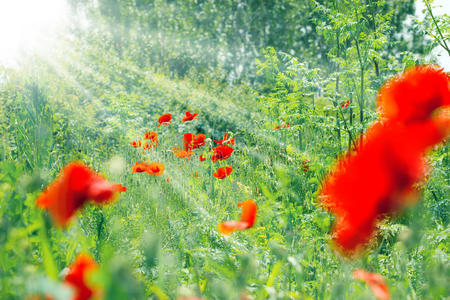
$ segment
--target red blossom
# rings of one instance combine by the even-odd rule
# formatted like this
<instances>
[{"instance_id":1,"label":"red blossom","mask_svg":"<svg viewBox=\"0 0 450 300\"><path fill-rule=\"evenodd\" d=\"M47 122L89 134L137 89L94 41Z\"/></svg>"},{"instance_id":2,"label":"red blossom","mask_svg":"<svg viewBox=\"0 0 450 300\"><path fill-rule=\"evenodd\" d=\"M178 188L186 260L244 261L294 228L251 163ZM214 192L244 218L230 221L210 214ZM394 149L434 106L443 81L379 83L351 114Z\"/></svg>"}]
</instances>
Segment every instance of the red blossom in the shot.
<instances>
[{"instance_id":1,"label":"red blossom","mask_svg":"<svg viewBox=\"0 0 450 300\"><path fill-rule=\"evenodd\" d=\"M212 174L214 175L213 176L219 179L223 179L228 176L230 175L233 170L231 167L228 166L224 167L218 168L216 172Z\"/></svg>"},{"instance_id":2,"label":"red blossom","mask_svg":"<svg viewBox=\"0 0 450 300\"><path fill-rule=\"evenodd\" d=\"M169 112L168 114L163 114L165 115L160 116L158 120L159 124L157 127L160 127L162 125L169 125L171 122L172 116Z\"/></svg>"},{"instance_id":3,"label":"red blossom","mask_svg":"<svg viewBox=\"0 0 450 300\"><path fill-rule=\"evenodd\" d=\"M78 255L70 267L68 272L64 279L65 283L72 287L74 290L74 295L72 300L87 300L97 298L101 295L101 289L97 286L92 283L90 278L92 274L98 270L98 264L88 255L83 253Z\"/></svg>"},{"instance_id":4,"label":"red blossom","mask_svg":"<svg viewBox=\"0 0 450 300\"><path fill-rule=\"evenodd\" d=\"M213 150L213 154L211 158L212 161L215 162L218 160L225 160L230 157L234 149L227 145L222 145L211 149Z\"/></svg>"},{"instance_id":5,"label":"red blossom","mask_svg":"<svg viewBox=\"0 0 450 300\"><path fill-rule=\"evenodd\" d=\"M63 226L67 225L76 212L84 206L88 201L92 201L98 204L103 204L111 202L115 199L115 195L117 194L117 190L114 185L110 183L99 174L95 172L81 162L71 162L62 170L59 175L37 198L36 205L40 208L48 210L53 219L58 225Z\"/></svg>"},{"instance_id":6,"label":"red blossom","mask_svg":"<svg viewBox=\"0 0 450 300\"><path fill-rule=\"evenodd\" d=\"M385 282L384 278L380 275L376 273L371 273L366 271L362 269L358 269L353 272L353 277L358 280L366 282L371 289L373 293L378 300L388 300L390 299L390 295L388 287Z\"/></svg>"},{"instance_id":7,"label":"red blossom","mask_svg":"<svg viewBox=\"0 0 450 300\"><path fill-rule=\"evenodd\" d=\"M198 114L198 113L191 114L188 110L187 112L186 110L185 117L183 117L182 122L190 121L194 119L195 119Z\"/></svg>"},{"instance_id":8,"label":"red blossom","mask_svg":"<svg viewBox=\"0 0 450 300\"><path fill-rule=\"evenodd\" d=\"M219 224L218 229L221 234L228 235L237 230L242 230L247 229L253 227L256 219L257 213L257 206L254 200L247 200L237 205L242 209L241 217L239 221L227 221Z\"/></svg>"}]
</instances>

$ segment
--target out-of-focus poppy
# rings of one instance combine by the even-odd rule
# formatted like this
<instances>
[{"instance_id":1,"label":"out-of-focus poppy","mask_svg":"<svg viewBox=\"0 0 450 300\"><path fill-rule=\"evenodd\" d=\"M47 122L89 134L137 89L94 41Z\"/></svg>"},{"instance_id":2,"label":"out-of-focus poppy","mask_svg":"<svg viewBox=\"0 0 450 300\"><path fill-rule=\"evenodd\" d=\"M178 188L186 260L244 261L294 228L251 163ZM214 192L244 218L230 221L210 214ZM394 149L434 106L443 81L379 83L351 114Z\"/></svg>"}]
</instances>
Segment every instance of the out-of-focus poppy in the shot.
<instances>
[{"instance_id":1,"label":"out-of-focus poppy","mask_svg":"<svg viewBox=\"0 0 450 300\"><path fill-rule=\"evenodd\" d=\"M195 172L194 175L194 177L198 178L198 172Z\"/></svg>"},{"instance_id":2,"label":"out-of-focus poppy","mask_svg":"<svg viewBox=\"0 0 450 300\"><path fill-rule=\"evenodd\" d=\"M74 293L73 300L83 300L96 299L100 298L102 292L100 287L92 283L91 276L98 270L98 266L96 262L87 254L81 253L76 258L70 267L66 275L64 280L66 284L73 288Z\"/></svg>"},{"instance_id":3,"label":"out-of-focus poppy","mask_svg":"<svg viewBox=\"0 0 450 300\"><path fill-rule=\"evenodd\" d=\"M112 202L117 194L117 191L113 184L109 183L108 181L81 162L72 162L62 169L59 175L37 198L36 205L40 208L48 210L54 221L60 226L64 226L68 224L70 220L77 211L82 208L85 203L91 200L96 203L101 204Z\"/></svg>"},{"instance_id":4,"label":"out-of-focus poppy","mask_svg":"<svg viewBox=\"0 0 450 300\"><path fill-rule=\"evenodd\" d=\"M310 160L303 160L302 163L302 170L304 173L308 172L309 168L310 168L309 161Z\"/></svg>"},{"instance_id":5,"label":"out-of-focus poppy","mask_svg":"<svg viewBox=\"0 0 450 300\"><path fill-rule=\"evenodd\" d=\"M144 144L143 148L146 149L156 148L158 143L157 133L152 131L145 133L144 138L145 139L150 140Z\"/></svg>"},{"instance_id":6,"label":"out-of-focus poppy","mask_svg":"<svg viewBox=\"0 0 450 300\"><path fill-rule=\"evenodd\" d=\"M222 146L218 146L212 149L213 150L213 154L211 158L212 161L215 162L218 160L225 160L230 157L234 149L227 145L220 145Z\"/></svg>"},{"instance_id":7,"label":"out-of-focus poppy","mask_svg":"<svg viewBox=\"0 0 450 300\"><path fill-rule=\"evenodd\" d=\"M151 131L145 133L143 138L149 140L153 141L157 141L158 140L157 136L159 135L155 132Z\"/></svg>"},{"instance_id":8,"label":"out-of-focus poppy","mask_svg":"<svg viewBox=\"0 0 450 300\"><path fill-rule=\"evenodd\" d=\"M171 122L172 116L169 112L168 114L163 114L165 115L160 116L158 120L159 124L157 127L160 127L162 125L169 125Z\"/></svg>"},{"instance_id":9,"label":"out-of-focus poppy","mask_svg":"<svg viewBox=\"0 0 450 300\"><path fill-rule=\"evenodd\" d=\"M226 167L222 167L218 168L216 172L212 174L214 175L213 176L219 179L223 179L228 176L230 175L233 170L231 167L227 166Z\"/></svg>"},{"instance_id":10,"label":"out-of-focus poppy","mask_svg":"<svg viewBox=\"0 0 450 300\"><path fill-rule=\"evenodd\" d=\"M194 153L195 152L189 151L178 149L175 146L172 150L175 156L177 156L179 158L186 158L186 156L189 160L190 158Z\"/></svg>"},{"instance_id":11,"label":"out-of-focus poppy","mask_svg":"<svg viewBox=\"0 0 450 300\"><path fill-rule=\"evenodd\" d=\"M280 126L274 126L273 129L280 129Z\"/></svg>"},{"instance_id":12,"label":"out-of-focus poppy","mask_svg":"<svg viewBox=\"0 0 450 300\"><path fill-rule=\"evenodd\" d=\"M137 142L135 141L130 142L130 146L131 145L135 148L137 148L141 146L141 142L139 139Z\"/></svg>"},{"instance_id":13,"label":"out-of-focus poppy","mask_svg":"<svg viewBox=\"0 0 450 300\"><path fill-rule=\"evenodd\" d=\"M371 273L366 271L362 269L358 269L353 272L353 277L358 280L366 282L371 289L376 298L380 300L388 300L390 299L390 295L388 287L385 282L384 278L380 275L376 273Z\"/></svg>"},{"instance_id":14,"label":"out-of-focus poppy","mask_svg":"<svg viewBox=\"0 0 450 300\"><path fill-rule=\"evenodd\" d=\"M166 182L170 182L170 178L168 176L166 179Z\"/></svg>"},{"instance_id":15,"label":"out-of-focus poppy","mask_svg":"<svg viewBox=\"0 0 450 300\"><path fill-rule=\"evenodd\" d=\"M450 106L449 80L450 76L437 66L427 65L412 67L402 74L386 82L378 93L378 107L381 117L394 121L410 122L411 121L423 121L429 118L434 110L441 106Z\"/></svg>"},{"instance_id":16,"label":"out-of-focus poppy","mask_svg":"<svg viewBox=\"0 0 450 300\"><path fill-rule=\"evenodd\" d=\"M205 138L206 138L204 134L193 135L192 133L185 133L183 137L183 142L184 150L186 151L198 148L205 145Z\"/></svg>"},{"instance_id":17,"label":"out-of-focus poppy","mask_svg":"<svg viewBox=\"0 0 450 300\"><path fill-rule=\"evenodd\" d=\"M218 229L221 234L228 235L237 230L242 230L247 229L253 227L256 219L257 213L257 207L256 203L252 200L247 200L237 205L242 209L241 217L239 221L227 221L219 224Z\"/></svg>"},{"instance_id":18,"label":"out-of-focus poppy","mask_svg":"<svg viewBox=\"0 0 450 300\"><path fill-rule=\"evenodd\" d=\"M204 161L207 159L202 156L204 155L200 155L199 159L200 161Z\"/></svg>"},{"instance_id":19,"label":"out-of-focus poppy","mask_svg":"<svg viewBox=\"0 0 450 300\"><path fill-rule=\"evenodd\" d=\"M214 142L220 145L223 145L223 143L235 145L235 139L233 138L229 139L228 135L229 134L225 133L223 139L221 140L214 140Z\"/></svg>"},{"instance_id":20,"label":"out-of-focus poppy","mask_svg":"<svg viewBox=\"0 0 450 300\"><path fill-rule=\"evenodd\" d=\"M429 149L443 140L450 132L450 118L444 112L433 117L431 107L436 108L436 102L445 104L447 100L436 100L437 98L448 99L450 92L448 83L446 92L442 87L440 73L433 69L419 67L406 72L403 76L395 78L380 92L379 97L388 99L379 99L379 105L388 106L379 108L385 118L373 124L367 131L357 152L350 153L340 158L322 184L319 200L325 208L337 216L333 229L333 235L336 248L344 255L354 255L364 250L375 235L378 222L387 216L393 215L405 207L417 201L418 195L415 184L423 180L427 167L423 157ZM409 106L409 99L395 99L409 96L416 97L412 101L424 108ZM437 81L434 91L426 80L431 78ZM425 84L425 93L417 83ZM399 89L406 89L403 95ZM422 112L427 111L428 119Z\"/></svg>"},{"instance_id":21,"label":"out-of-focus poppy","mask_svg":"<svg viewBox=\"0 0 450 300\"><path fill-rule=\"evenodd\" d=\"M198 113L191 114L188 110L187 112L186 110L185 117L183 117L182 122L190 121L194 119L195 119L198 114Z\"/></svg>"},{"instance_id":22,"label":"out-of-focus poppy","mask_svg":"<svg viewBox=\"0 0 450 300\"><path fill-rule=\"evenodd\" d=\"M151 175L162 175L165 169L165 168L164 164L157 162L153 162L149 164L148 165L146 172Z\"/></svg>"},{"instance_id":23,"label":"out-of-focus poppy","mask_svg":"<svg viewBox=\"0 0 450 300\"><path fill-rule=\"evenodd\" d=\"M132 173L137 173L146 172L148 167L148 164L144 162L139 162L141 163L136 162L134 166L130 167L132 168Z\"/></svg>"},{"instance_id":24,"label":"out-of-focus poppy","mask_svg":"<svg viewBox=\"0 0 450 300\"><path fill-rule=\"evenodd\" d=\"M127 191L126 187L125 187L121 184L113 184L114 190L115 190L119 192L125 192Z\"/></svg>"}]
</instances>

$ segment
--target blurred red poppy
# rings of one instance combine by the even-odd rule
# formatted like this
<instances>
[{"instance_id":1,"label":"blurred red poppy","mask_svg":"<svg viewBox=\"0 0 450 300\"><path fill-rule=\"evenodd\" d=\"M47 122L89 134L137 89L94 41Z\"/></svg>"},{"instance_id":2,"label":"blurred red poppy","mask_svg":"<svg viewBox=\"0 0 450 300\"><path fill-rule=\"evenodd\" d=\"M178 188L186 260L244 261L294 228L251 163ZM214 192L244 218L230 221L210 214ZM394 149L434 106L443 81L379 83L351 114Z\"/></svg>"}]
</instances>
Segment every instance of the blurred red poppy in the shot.
<instances>
[{"instance_id":1,"label":"blurred red poppy","mask_svg":"<svg viewBox=\"0 0 450 300\"><path fill-rule=\"evenodd\" d=\"M101 295L101 288L92 283L91 276L98 270L98 266L96 262L87 254L81 253L76 258L70 267L68 272L66 275L64 280L66 284L73 288L74 294L72 300L80 300L99 299Z\"/></svg>"},{"instance_id":2,"label":"blurred red poppy","mask_svg":"<svg viewBox=\"0 0 450 300\"><path fill-rule=\"evenodd\" d=\"M423 180L427 167L424 160L424 156L429 149L443 140L450 132L450 116L443 111L436 116L431 117L430 104L426 101L425 97L433 104L437 98L447 99L450 94L449 84L446 93L441 87L439 75L435 87L437 91L433 91L427 83L425 96L416 96L415 103L424 107L424 111L429 110L428 117L419 112L420 108L412 108L408 103L409 99L395 99L391 97L412 97L415 93L409 90L415 88L417 94L423 93L422 88L414 83L425 83L425 79L432 77L429 73L419 68L418 73L410 74L417 71L407 71L404 76L413 82L407 82L404 77L398 77L386 84L388 92L382 91L379 97L388 97L387 101L379 98L379 104L389 106L380 110L383 114L391 119L383 119L375 123L369 128L356 152L345 155L338 161L324 181L321 188L319 200L326 209L336 215L336 221L333 228L333 234L335 245L342 254L350 256L358 253L366 248L375 235L378 222L387 216L393 215L405 207L417 201L419 194L414 185ZM406 90L404 95L397 91L397 83ZM443 99L440 103L446 103ZM393 109L394 103L397 108Z\"/></svg>"},{"instance_id":3,"label":"blurred red poppy","mask_svg":"<svg viewBox=\"0 0 450 300\"><path fill-rule=\"evenodd\" d=\"M237 205L242 209L241 217L239 221L227 221L219 224L218 229L221 234L228 235L237 230L242 230L247 229L253 227L256 219L257 213L257 207L256 203L252 200L247 200Z\"/></svg>"},{"instance_id":4,"label":"blurred red poppy","mask_svg":"<svg viewBox=\"0 0 450 300\"><path fill-rule=\"evenodd\" d=\"M353 272L353 277L358 280L366 282L371 289L376 298L380 300L388 300L390 299L390 295L388 287L385 282L384 278L380 275L376 273L371 273L366 271L362 269L358 269Z\"/></svg>"},{"instance_id":5,"label":"blurred red poppy","mask_svg":"<svg viewBox=\"0 0 450 300\"><path fill-rule=\"evenodd\" d=\"M227 145L220 145L222 146L218 146L212 149L213 150L213 154L211 158L212 161L215 162L218 160L225 160L230 157L234 149Z\"/></svg>"},{"instance_id":6,"label":"blurred red poppy","mask_svg":"<svg viewBox=\"0 0 450 300\"><path fill-rule=\"evenodd\" d=\"M200 155L199 159L200 161L204 161L207 159L202 156L204 155Z\"/></svg>"},{"instance_id":7,"label":"blurred red poppy","mask_svg":"<svg viewBox=\"0 0 450 300\"><path fill-rule=\"evenodd\" d=\"M158 143L158 137L157 139L158 134L155 132L150 131L150 132L145 133L144 138L145 139L149 140L149 142L146 142L143 147L145 149L147 149L156 148Z\"/></svg>"},{"instance_id":8,"label":"blurred red poppy","mask_svg":"<svg viewBox=\"0 0 450 300\"><path fill-rule=\"evenodd\" d=\"M195 119L198 114L198 113L191 114L188 110L185 114L185 117L183 117L182 122L190 121L194 119Z\"/></svg>"},{"instance_id":9,"label":"blurred red poppy","mask_svg":"<svg viewBox=\"0 0 450 300\"><path fill-rule=\"evenodd\" d=\"M171 122L172 116L169 112L168 114L163 114L165 115L160 116L158 120L159 124L157 127L160 127L162 125L169 125Z\"/></svg>"},{"instance_id":10,"label":"blurred red poppy","mask_svg":"<svg viewBox=\"0 0 450 300\"><path fill-rule=\"evenodd\" d=\"M214 142L220 145L223 145L223 143L230 144L234 145L235 144L235 140L234 138L230 139L229 138L227 133L225 133L223 139L221 140L214 140Z\"/></svg>"},{"instance_id":11,"label":"blurred red poppy","mask_svg":"<svg viewBox=\"0 0 450 300\"><path fill-rule=\"evenodd\" d=\"M412 67L402 74L386 82L378 93L378 108L381 116L392 121L400 121L404 122L417 121L423 121L429 118L434 110L442 106L450 106L449 80L450 75L446 73L439 67L430 65Z\"/></svg>"},{"instance_id":12,"label":"blurred red poppy","mask_svg":"<svg viewBox=\"0 0 450 300\"><path fill-rule=\"evenodd\" d=\"M146 172L151 175L162 175L165 169L165 168L164 164L156 162L153 162L148 165Z\"/></svg>"},{"instance_id":13,"label":"blurred red poppy","mask_svg":"<svg viewBox=\"0 0 450 300\"><path fill-rule=\"evenodd\" d=\"M347 101L343 101L340 103L340 107L343 109L348 108L349 104L349 100L345 100Z\"/></svg>"},{"instance_id":14,"label":"blurred red poppy","mask_svg":"<svg viewBox=\"0 0 450 300\"><path fill-rule=\"evenodd\" d=\"M218 168L216 172L212 174L214 175L213 176L219 179L223 179L228 176L230 175L233 170L231 167L227 166L226 167L222 167Z\"/></svg>"},{"instance_id":15,"label":"blurred red poppy","mask_svg":"<svg viewBox=\"0 0 450 300\"><path fill-rule=\"evenodd\" d=\"M81 162L72 162L62 169L58 177L38 196L36 204L40 208L48 210L54 221L60 226L64 226L68 224L70 220L77 211L82 208L85 203L91 200L96 203L101 204L112 202L117 194L116 188L100 175L89 168Z\"/></svg>"},{"instance_id":16,"label":"blurred red poppy","mask_svg":"<svg viewBox=\"0 0 450 300\"><path fill-rule=\"evenodd\" d=\"M132 173L137 173L146 172L147 168L148 168L148 164L144 162L139 162L141 163L136 162L134 166L130 167L132 168Z\"/></svg>"},{"instance_id":17,"label":"blurred red poppy","mask_svg":"<svg viewBox=\"0 0 450 300\"><path fill-rule=\"evenodd\" d=\"M174 155L178 157L179 158L186 158L190 159L190 157L195 153L191 151L181 150L180 150L175 147L174 146L172 150L174 154Z\"/></svg>"},{"instance_id":18,"label":"blurred red poppy","mask_svg":"<svg viewBox=\"0 0 450 300\"><path fill-rule=\"evenodd\" d=\"M206 138L204 134L193 135L192 133L185 133L183 137L183 142L184 150L188 151L189 150L195 149L205 145L205 138Z\"/></svg>"},{"instance_id":19,"label":"blurred red poppy","mask_svg":"<svg viewBox=\"0 0 450 300\"><path fill-rule=\"evenodd\" d=\"M139 139L137 142L135 141L130 142L130 146L131 145L135 148L137 148L141 146L141 142Z\"/></svg>"}]
</instances>

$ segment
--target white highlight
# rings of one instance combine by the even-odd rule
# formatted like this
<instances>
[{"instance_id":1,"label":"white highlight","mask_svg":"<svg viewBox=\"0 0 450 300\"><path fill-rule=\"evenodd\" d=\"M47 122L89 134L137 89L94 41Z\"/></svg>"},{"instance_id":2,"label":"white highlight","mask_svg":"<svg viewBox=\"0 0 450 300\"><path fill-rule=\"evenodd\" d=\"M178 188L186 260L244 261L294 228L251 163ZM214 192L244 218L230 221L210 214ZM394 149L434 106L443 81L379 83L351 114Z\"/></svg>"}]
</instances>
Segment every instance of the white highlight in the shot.
<instances>
[{"instance_id":1,"label":"white highlight","mask_svg":"<svg viewBox=\"0 0 450 300\"><path fill-rule=\"evenodd\" d=\"M64 25L68 17L69 7L65 0L0 0L0 65L14 65L22 55L36 52L40 55L45 55L54 45L57 40L57 34Z\"/></svg>"}]
</instances>

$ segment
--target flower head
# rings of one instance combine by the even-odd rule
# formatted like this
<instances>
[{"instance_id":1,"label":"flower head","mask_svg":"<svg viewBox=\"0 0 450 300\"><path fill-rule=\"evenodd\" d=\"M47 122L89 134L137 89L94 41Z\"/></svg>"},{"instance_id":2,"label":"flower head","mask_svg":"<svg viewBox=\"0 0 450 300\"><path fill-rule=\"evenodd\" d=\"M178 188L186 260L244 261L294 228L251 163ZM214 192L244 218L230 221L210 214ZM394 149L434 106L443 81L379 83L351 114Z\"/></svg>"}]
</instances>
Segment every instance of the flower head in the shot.
<instances>
[{"instance_id":1,"label":"flower head","mask_svg":"<svg viewBox=\"0 0 450 300\"><path fill-rule=\"evenodd\" d=\"M228 235L237 230L242 230L247 229L253 227L256 219L257 213L257 207L256 203L252 200L247 200L237 205L242 209L241 217L239 221L227 221L219 224L218 228L219 232L225 235Z\"/></svg>"},{"instance_id":2,"label":"flower head","mask_svg":"<svg viewBox=\"0 0 450 300\"><path fill-rule=\"evenodd\" d=\"M72 287L74 291L74 296L71 300L85 300L97 298L100 296L101 290L99 287L94 285L91 281L90 276L98 270L98 266L96 262L87 254L81 253L76 258L72 264L69 268L69 270L64 279L65 283Z\"/></svg>"},{"instance_id":3,"label":"flower head","mask_svg":"<svg viewBox=\"0 0 450 300\"><path fill-rule=\"evenodd\" d=\"M390 295L389 290L382 276L376 273L371 273L366 271L362 269L358 269L353 272L353 277L358 280L366 282L368 284L376 298L380 300L388 300L390 299Z\"/></svg>"},{"instance_id":4,"label":"flower head","mask_svg":"<svg viewBox=\"0 0 450 300\"><path fill-rule=\"evenodd\" d=\"M228 135L229 134L225 133L223 139L221 140L214 140L214 142L220 145L223 145L223 143L230 144L234 145L235 143L235 139L233 138L229 139Z\"/></svg>"},{"instance_id":5,"label":"flower head","mask_svg":"<svg viewBox=\"0 0 450 300\"><path fill-rule=\"evenodd\" d=\"M214 148L213 149L213 154L211 158L212 161L215 162L218 160L225 160L230 157L234 149L227 145L222 145Z\"/></svg>"},{"instance_id":6,"label":"flower head","mask_svg":"<svg viewBox=\"0 0 450 300\"><path fill-rule=\"evenodd\" d=\"M115 186L81 162L72 162L62 169L58 177L38 196L36 204L40 208L47 209L56 223L61 226L67 225L75 213L85 205L88 201L92 201L98 204L105 204L113 201L117 193Z\"/></svg>"},{"instance_id":7,"label":"flower head","mask_svg":"<svg viewBox=\"0 0 450 300\"><path fill-rule=\"evenodd\" d=\"M196 118L196 116L199 114L197 113L192 114L188 111L186 111L185 116L184 118L183 116L182 122L191 121Z\"/></svg>"},{"instance_id":8,"label":"flower head","mask_svg":"<svg viewBox=\"0 0 450 300\"><path fill-rule=\"evenodd\" d=\"M228 176L230 175L233 170L231 167L227 166L226 167L222 167L218 168L216 172L212 174L214 175L213 176L219 179L223 179Z\"/></svg>"},{"instance_id":9,"label":"flower head","mask_svg":"<svg viewBox=\"0 0 450 300\"><path fill-rule=\"evenodd\" d=\"M139 139L137 142L135 141L130 142L130 146L131 145L135 148L137 148L141 146L141 142Z\"/></svg>"},{"instance_id":10,"label":"flower head","mask_svg":"<svg viewBox=\"0 0 450 300\"><path fill-rule=\"evenodd\" d=\"M172 116L169 112L168 114L163 114L165 115L160 116L158 120L159 124L157 127L160 127L162 125L169 125L171 122Z\"/></svg>"}]
</instances>

